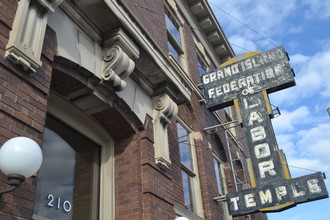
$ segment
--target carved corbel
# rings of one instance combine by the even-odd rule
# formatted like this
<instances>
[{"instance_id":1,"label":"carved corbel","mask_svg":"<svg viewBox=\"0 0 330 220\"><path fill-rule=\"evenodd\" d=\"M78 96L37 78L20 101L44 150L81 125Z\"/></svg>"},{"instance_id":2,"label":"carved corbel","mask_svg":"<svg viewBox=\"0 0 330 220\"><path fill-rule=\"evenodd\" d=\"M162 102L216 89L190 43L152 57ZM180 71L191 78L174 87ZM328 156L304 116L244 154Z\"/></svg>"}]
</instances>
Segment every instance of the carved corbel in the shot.
<instances>
[{"instance_id":1,"label":"carved corbel","mask_svg":"<svg viewBox=\"0 0 330 220\"><path fill-rule=\"evenodd\" d=\"M169 155L168 136L167 128L169 123L171 123L171 120L175 118L178 112L178 108L176 103L166 94L162 94L154 99L155 103L154 116L154 140L155 152L156 164L164 168L168 168L171 163Z\"/></svg>"},{"instance_id":2,"label":"carved corbel","mask_svg":"<svg viewBox=\"0 0 330 220\"><path fill-rule=\"evenodd\" d=\"M137 59L139 56L139 51L137 47L125 33L122 29L118 29L109 35L105 37L103 53L104 67L103 72L101 75L103 82L106 82L115 88L116 91L122 91L126 86L126 82L123 80L127 77L132 73L135 67L135 63L132 59Z\"/></svg>"},{"instance_id":3,"label":"carved corbel","mask_svg":"<svg viewBox=\"0 0 330 220\"><path fill-rule=\"evenodd\" d=\"M61 4L63 0L19 0L18 6L13 25L12 31L11 31L8 43L6 47L5 58L17 64L22 65L25 70L33 74L42 64L40 60L44 37L48 19L49 15L54 12L55 8Z\"/></svg>"}]
</instances>

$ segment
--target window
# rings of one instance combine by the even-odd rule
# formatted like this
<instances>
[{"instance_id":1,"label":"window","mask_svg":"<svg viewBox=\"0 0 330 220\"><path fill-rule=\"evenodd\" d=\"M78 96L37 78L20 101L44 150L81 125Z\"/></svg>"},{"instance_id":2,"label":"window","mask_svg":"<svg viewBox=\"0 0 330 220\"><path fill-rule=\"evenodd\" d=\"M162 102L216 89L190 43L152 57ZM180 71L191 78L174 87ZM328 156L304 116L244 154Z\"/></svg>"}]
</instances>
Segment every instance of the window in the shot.
<instances>
[{"instance_id":1,"label":"window","mask_svg":"<svg viewBox=\"0 0 330 220\"><path fill-rule=\"evenodd\" d=\"M219 196L223 196L228 193L227 192L226 182L224 173L224 169L222 161L216 156L214 154L213 160L215 171L215 175L217 184L218 192ZM229 214L228 211L228 206L224 200L221 204L222 205L223 217L224 220L228 219Z\"/></svg>"},{"instance_id":2,"label":"window","mask_svg":"<svg viewBox=\"0 0 330 220\"><path fill-rule=\"evenodd\" d=\"M215 171L215 176L216 178L218 191L219 195L224 195L225 193L225 183L224 179L222 163L217 158L213 158L214 165Z\"/></svg>"},{"instance_id":3,"label":"window","mask_svg":"<svg viewBox=\"0 0 330 220\"><path fill-rule=\"evenodd\" d=\"M199 59L198 60L198 66L199 72L200 74L204 74L206 72L206 68L202 61Z\"/></svg>"},{"instance_id":4,"label":"window","mask_svg":"<svg viewBox=\"0 0 330 220\"><path fill-rule=\"evenodd\" d=\"M197 54L197 61L198 69L200 74L203 74L208 71L208 66L206 61L205 61L199 51Z\"/></svg>"},{"instance_id":5,"label":"window","mask_svg":"<svg viewBox=\"0 0 330 220\"><path fill-rule=\"evenodd\" d=\"M167 5L165 5L165 16L167 32L168 40L168 49L170 54L180 63L181 63L181 56L184 52L182 48L182 44L180 28L180 23L179 23L177 18Z\"/></svg>"},{"instance_id":6,"label":"window","mask_svg":"<svg viewBox=\"0 0 330 220\"><path fill-rule=\"evenodd\" d=\"M203 212L201 200L201 196L199 180L197 175L198 173L196 159L193 137L192 133L182 122L177 122L177 129L179 148L180 155L181 169L183 187L184 201L184 205L186 209L195 213L200 216L203 216Z\"/></svg>"},{"instance_id":7,"label":"window","mask_svg":"<svg viewBox=\"0 0 330 220\"><path fill-rule=\"evenodd\" d=\"M193 171L192 162L191 147L189 141L189 134L187 130L179 123L177 123L178 139L180 154L180 159L182 170L182 180L183 184L184 200L186 209L193 211L193 206L192 191L192 187L191 183L192 179L195 175Z\"/></svg>"}]
</instances>

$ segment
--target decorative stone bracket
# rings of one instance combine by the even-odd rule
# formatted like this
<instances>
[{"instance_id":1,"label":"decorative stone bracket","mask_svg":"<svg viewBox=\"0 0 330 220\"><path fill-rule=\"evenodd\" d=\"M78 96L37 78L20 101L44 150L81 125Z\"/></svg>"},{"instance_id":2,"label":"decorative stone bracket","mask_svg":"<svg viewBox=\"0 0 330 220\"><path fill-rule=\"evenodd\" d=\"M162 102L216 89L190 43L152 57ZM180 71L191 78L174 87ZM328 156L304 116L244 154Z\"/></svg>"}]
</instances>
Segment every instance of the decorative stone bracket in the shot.
<instances>
[{"instance_id":1,"label":"decorative stone bracket","mask_svg":"<svg viewBox=\"0 0 330 220\"><path fill-rule=\"evenodd\" d=\"M108 83L115 88L116 91L122 91L126 86L126 82L123 80L130 75L135 68L135 64L133 60L139 58L139 51L137 46L133 42L125 33L122 29L119 28L105 37L106 41L105 39L103 46L103 57L104 65L103 72L101 76L103 81Z\"/></svg>"},{"instance_id":2,"label":"decorative stone bracket","mask_svg":"<svg viewBox=\"0 0 330 220\"><path fill-rule=\"evenodd\" d=\"M168 168L171 163L169 153L169 148L167 127L171 120L175 118L178 112L178 108L176 103L166 94L163 94L154 98L155 107L154 112L154 142L155 152L156 164L164 168L170 169Z\"/></svg>"},{"instance_id":3,"label":"decorative stone bracket","mask_svg":"<svg viewBox=\"0 0 330 220\"><path fill-rule=\"evenodd\" d=\"M25 70L33 74L42 64L40 60L41 54L47 22L49 15L54 12L55 8L61 4L63 0L19 0L18 6L9 40L6 48L5 57L9 60L17 64L21 64Z\"/></svg>"}]
</instances>

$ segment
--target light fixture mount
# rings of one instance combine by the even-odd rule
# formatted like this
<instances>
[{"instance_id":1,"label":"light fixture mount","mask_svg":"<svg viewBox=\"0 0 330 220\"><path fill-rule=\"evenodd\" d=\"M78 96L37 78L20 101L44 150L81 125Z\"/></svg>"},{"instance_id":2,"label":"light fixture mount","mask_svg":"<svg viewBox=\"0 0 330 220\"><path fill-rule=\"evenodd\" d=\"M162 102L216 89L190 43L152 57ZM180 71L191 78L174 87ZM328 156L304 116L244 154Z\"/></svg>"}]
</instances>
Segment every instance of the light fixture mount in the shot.
<instances>
[{"instance_id":1,"label":"light fixture mount","mask_svg":"<svg viewBox=\"0 0 330 220\"><path fill-rule=\"evenodd\" d=\"M11 139L10 139L3 144L0 149L0 169L7 177L9 183L12 187L9 189L5 189L0 191L0 198L2 194L14 191L18 186L28 178L35 174L39 169L42 163L42 152L40 146L33 140L29 138L25 137L16 137Z\"/></svg>"}]
</instances>

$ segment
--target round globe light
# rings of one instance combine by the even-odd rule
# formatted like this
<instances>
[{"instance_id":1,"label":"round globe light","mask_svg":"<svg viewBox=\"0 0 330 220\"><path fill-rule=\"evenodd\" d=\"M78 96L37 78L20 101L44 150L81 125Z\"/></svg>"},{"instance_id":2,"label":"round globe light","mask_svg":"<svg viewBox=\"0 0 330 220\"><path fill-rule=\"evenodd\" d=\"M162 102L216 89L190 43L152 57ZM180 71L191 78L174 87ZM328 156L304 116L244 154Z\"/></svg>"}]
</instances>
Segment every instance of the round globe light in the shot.
<instances>
[{"instance_id":1,"label":"round globe light","mask_svg":"<svg viewBox=\"0 0 330 220\"><path fill-rule=\"evenodd\" d=\"M178 217L174 220L190 220L188 218L184 217Z\"/></svg>"},{"instance_id":2,"label":"round globe light","mask_svg":"<svg viewBox=\"0 0 330 220\"><path fill-rule=\"evenodd\" d=\"M8 176L14 175L23 176L26 178L30 177L38 171L42 163L42 153L41 149L37 143L33 140L29 138L25 137L16 137L11 139L4 143L0 150L0 168L3 173Z\"/></svg>"}]
</instances>

